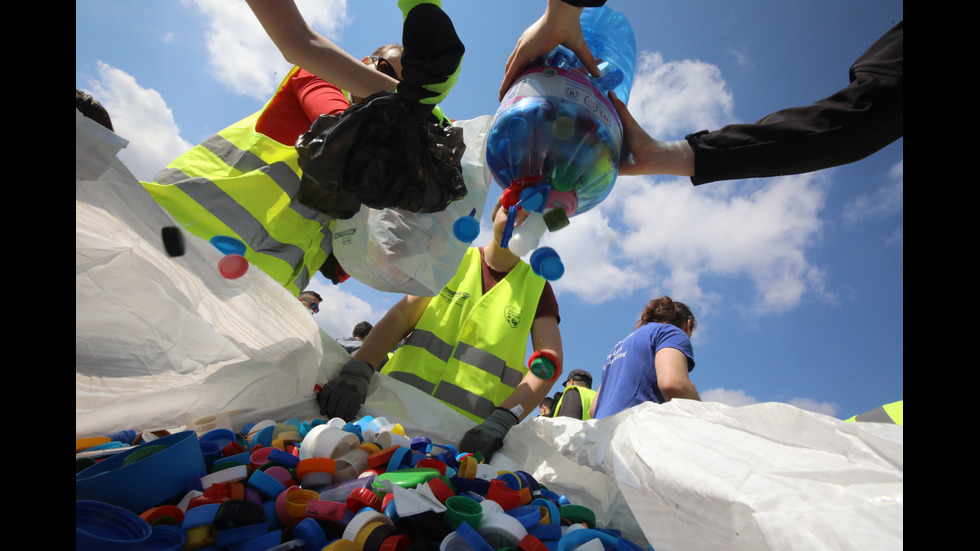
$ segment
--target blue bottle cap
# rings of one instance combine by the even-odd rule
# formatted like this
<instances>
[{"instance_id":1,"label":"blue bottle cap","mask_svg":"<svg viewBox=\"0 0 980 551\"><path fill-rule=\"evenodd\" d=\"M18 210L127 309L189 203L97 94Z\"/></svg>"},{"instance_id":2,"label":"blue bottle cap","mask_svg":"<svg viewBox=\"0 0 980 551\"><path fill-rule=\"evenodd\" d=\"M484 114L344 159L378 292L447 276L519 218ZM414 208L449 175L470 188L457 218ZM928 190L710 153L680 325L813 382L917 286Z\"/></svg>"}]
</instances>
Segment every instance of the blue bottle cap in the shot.
<instances>
[{"instance_id":1,"label":"blue bottle cap","mask_svg":"<svg viewBox=\"0 0 980 551\"><path fill-rule=\"evenodd\" d=\"M142 548L143 551L180 551L186 542L186 532L180 527L173 525L158 525L152 527L152 533L150 537L144 544Z\"/></svg>"},{"instance_id":2,"label":"blue bottle cap","mask_svg":"<svg viewBox=\"0 0 980 551\"><path fill-rule=\"evenodd\" d=\"M459 241L469 243L476 239L480 232L479 222L474 218L470 216L465 216L456 220L453 226L454 235Z\"/></svg>"},{"instance_id":3,"label":"blue bottle cap","mask_svg":"<svg viewBox=\"0 0 980 551\"><path fill-rule=\"evenodd\" d=\"M141 550L153 531L149 524L134 513L121 507L99 501L79 500L76 503L76 550L87 551L118 551Z\"/></svg>"},{"instance_id":4,"label":"blue bottle cap","mask_svg":"<svg viewBox=\"0 0 980 551\"><path fill-rule=\"evenodd\" d=\"M534 273L550 281L558 280L564 274L564 267L557 252L553 249L549 247L541 247L533 252L530 259L530 264Z\"/></svg>"},{"instance_id":5,"label":"blue bottle cap","mask_svg":"<svg viewBox=\"0 0 980 551\"><path fill-rule=\"evenodd\" d=\"M228 236L215 236L210 239L210 243L223 253L227 255L230 254L244 255L246 250L245 244L239 240Z\"/></svg>"}]
</instances>

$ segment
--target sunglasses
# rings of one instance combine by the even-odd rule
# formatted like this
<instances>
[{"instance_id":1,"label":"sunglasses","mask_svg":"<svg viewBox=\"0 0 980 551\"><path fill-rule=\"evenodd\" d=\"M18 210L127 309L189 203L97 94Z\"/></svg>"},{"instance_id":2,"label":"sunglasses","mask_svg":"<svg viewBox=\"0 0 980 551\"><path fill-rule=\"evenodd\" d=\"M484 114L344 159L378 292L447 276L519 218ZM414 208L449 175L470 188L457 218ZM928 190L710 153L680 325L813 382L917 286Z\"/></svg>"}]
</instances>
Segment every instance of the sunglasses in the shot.
<instances>
[{"instance_id":1,"label":"sunglasses","mask_svg":"<svg viewBox=\"0 0 980 551\"><path fill-rule=\"evenodd\" d=\"M391 63L382 57L376 56L371 56L371 58L375 63L376 69L380 72L397 80L400 82L401 80L397 75Z\"/></svg>"},{"instance_id":2,"label":"sunglasses","mask_svg":"<svg viewBox=\"0 0 980 551\"><path fill-rule=\"evenodd\" d=\"M313 313L318 313L319 310L318 305L315 301L305 298L302 299L302 301L309 306Z\"/></svg>"}]
</instances>

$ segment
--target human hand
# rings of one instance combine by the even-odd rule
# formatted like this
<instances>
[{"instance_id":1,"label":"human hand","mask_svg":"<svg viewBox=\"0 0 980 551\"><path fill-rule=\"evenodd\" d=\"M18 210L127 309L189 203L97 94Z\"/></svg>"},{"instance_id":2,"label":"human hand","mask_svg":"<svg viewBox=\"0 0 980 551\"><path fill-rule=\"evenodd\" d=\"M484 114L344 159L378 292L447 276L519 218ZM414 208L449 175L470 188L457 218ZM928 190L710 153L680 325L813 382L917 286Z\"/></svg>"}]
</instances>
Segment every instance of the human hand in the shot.
<instances>
[{"instance_id":1,"label":"human hand","mask_svg":"<svg viewBox=\"0 0 980 551\"><path fill-rule=\"evenodd\" d=\"M499 100L503 97L523 67L531 60L547 53L559 45L567 47L574 53L593 76L601 76L596 60L585 42L580 23L580 17L582 9L565 3L561 0L549 0L544 14L536 22L526 29L518 41L505 66L505 75L499 93Z\"/></svg>"},{"instance_id":2,"label":"human hand","mask_svg":"<svg viewBox=\"0 0 980 551\"><path fill-rule=\"evenodd\" d=\"M466 433L460 443L459 447L460 451L473 453L480 452L483 456L485 461L489 461L495 452L502 447L504 437L511 427L518 423L519 419L509 410L497 407L486 420Z\"/></svg>"},{"instance_id":3,"label":"human hand","mask_svg":"<svg viewBox=\"0 0 980 551\"><path fill-rule=\"evenodd\" d=\"M615 93L610 90L609 97L620 118L623 129L623 148L618 171L619 175L646 175L667 174L683 176L694 176L694 154L686 140L672 141L663 141L654 139L642 128Z\"/></svg>"},{"instance_id":4,"label":"human hand","mask_svg":"<svg viewBox=\"0 0 980 551\"><path fill-rule=\"evenodd\" d=\"M352 359L342 367L339 375L327 383L316 397L320 409L320 413L328 418L339 417L346 421L353 420L366 398L368 387L375 370L364 361Z\"/></svg>"}]
</instances>

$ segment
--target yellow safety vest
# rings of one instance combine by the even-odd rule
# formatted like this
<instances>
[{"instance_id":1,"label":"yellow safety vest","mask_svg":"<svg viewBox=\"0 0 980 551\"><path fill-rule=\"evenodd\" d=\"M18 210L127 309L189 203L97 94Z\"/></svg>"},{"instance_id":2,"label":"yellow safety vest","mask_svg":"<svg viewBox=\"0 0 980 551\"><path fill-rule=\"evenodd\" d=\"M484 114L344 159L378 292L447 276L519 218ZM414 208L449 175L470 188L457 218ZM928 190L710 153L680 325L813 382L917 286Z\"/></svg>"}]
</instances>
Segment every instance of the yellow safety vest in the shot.
<instances>
[{"instance_id":1,"label":"yellow safety vest","mask_svg":"<svg viewBox=\"0 0 980 551\"><path fill-rule=\"evenodd\" d=\"M589 411L597 393L596 391L588 388L578 386L574 386L565 389L554 408L555 416L560 411L561 405L569 390L573 388L577 389L577 393L582 403L582 420L588 420L592 418Z\"/></svg>"},{"instance_id":2,"label":"yellow safety vest","mask_svg":"<svg viewBox=\"0 0 980 551\"><path fill-rule=\"evenodd\" d=\"M432 298L412 334L387 363L381 372L423 390L476 422L481 422L515 390L528 370L524 363L528 337L545 281L531 271L530 266L522 261L486 294L482 292L482 263L479 248L469 248L457 273L438 295Z\"/></svg>"},{"instance_id":3,"label":"yellow safety vest","mask_svg":"<svg viewBox=\"0 0 980 551\"><path fill-rule=\"evenodd\" d=\"M846 420L846 422L875 422L902 425L904 420L903 408L904 400L880 406L867 412L857 415Z\"/></svg>"},{"instance_id":4,"label":"yellow safety vest","mask_svg":"<svg viewBox=\"0 0 980 551\"><path fill-rule=\"evenodd\" d=\"M326 260L331 250L331 232L325 225L330 221L325 215L297 202L301 179L295 146L282 144L256 131L256 122L271 103L271 98L262 110L225 129L182 155L157 174L152 183L142 182L149 194L190 233L206 240L219 236L234 237L246 245L246 259L298 296ZM277 96L288 80L299 68L294 66L276 91Z\"/></svg>"}]
</instances>

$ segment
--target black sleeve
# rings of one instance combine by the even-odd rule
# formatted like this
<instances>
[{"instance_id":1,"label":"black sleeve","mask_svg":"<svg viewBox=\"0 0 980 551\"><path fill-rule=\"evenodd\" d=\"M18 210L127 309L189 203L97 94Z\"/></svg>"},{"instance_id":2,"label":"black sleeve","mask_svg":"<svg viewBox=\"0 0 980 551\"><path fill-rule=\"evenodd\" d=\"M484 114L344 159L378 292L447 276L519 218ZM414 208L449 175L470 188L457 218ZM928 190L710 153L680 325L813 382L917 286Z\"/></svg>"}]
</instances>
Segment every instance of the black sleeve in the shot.
<instances>
[{"instance_id":1,"label":"black sleeve","mask_svg":"<svg viewBox=\"0 0 980 551\"><path fill-rule=\"evenodd\" d=\"M582 402L577 387L570 387L565 392L564 398L561 404L561 408L555 412L554 417L566 416L578 419L583 419Z\"/></svg>"},{"instance_id":2,"label":"black sleeve","mask_svg":"<svg viewBox=\"0 0 980 551\"><path fill-rule=\"evenodd\" d=\"M579 7L600 7L604 5L606 0L563 0L564 3L574 6Z\"/></svg>"},{"instance_id":3,"label":"black sleeve","mask_svg":"<svg viewBox=\"0 0 980 551\"><path fill-rule=\"evenodd\" d=\"M849 69L850 85L834 94L808 106L785 109L769 115L755 123L730 125L714 132L702 131L685 137L695 152L695 174L691 179L694 186L714 181L798 174L854 162L872 154L903 136L903 22L900 22L867 50Z\"/></svg>"}]
</instances>

